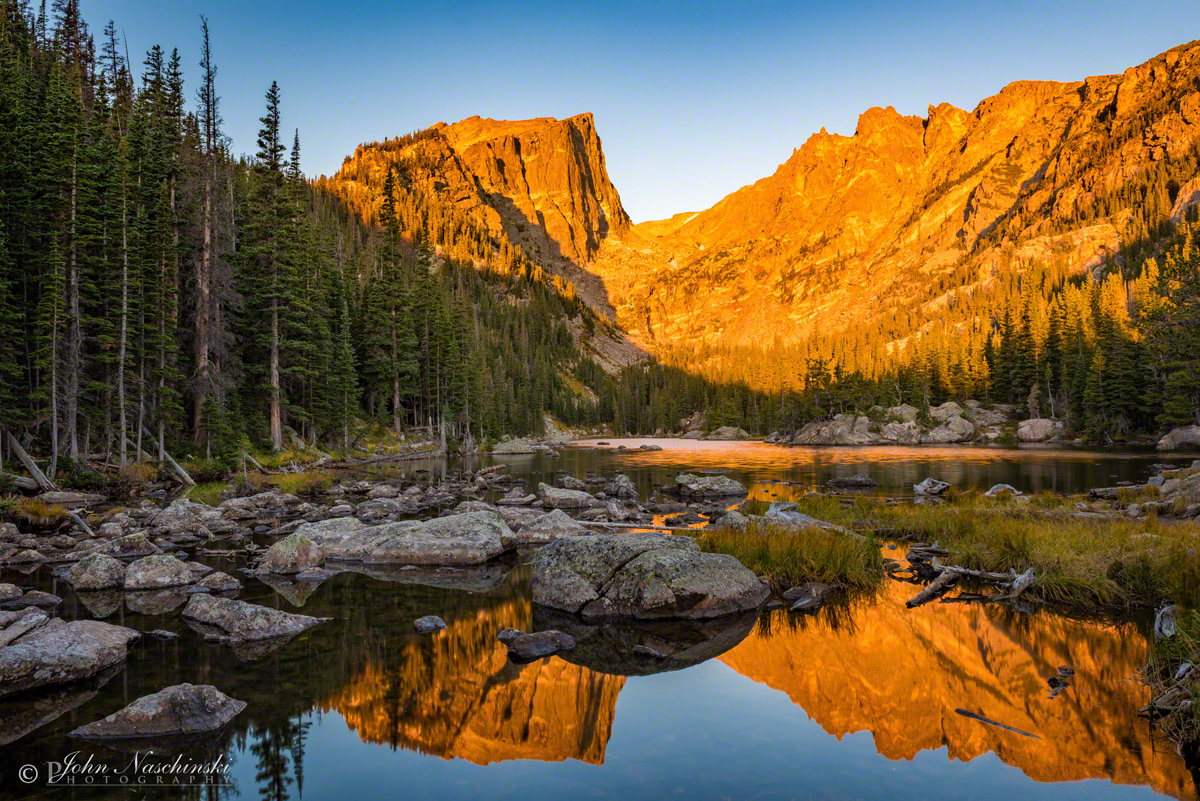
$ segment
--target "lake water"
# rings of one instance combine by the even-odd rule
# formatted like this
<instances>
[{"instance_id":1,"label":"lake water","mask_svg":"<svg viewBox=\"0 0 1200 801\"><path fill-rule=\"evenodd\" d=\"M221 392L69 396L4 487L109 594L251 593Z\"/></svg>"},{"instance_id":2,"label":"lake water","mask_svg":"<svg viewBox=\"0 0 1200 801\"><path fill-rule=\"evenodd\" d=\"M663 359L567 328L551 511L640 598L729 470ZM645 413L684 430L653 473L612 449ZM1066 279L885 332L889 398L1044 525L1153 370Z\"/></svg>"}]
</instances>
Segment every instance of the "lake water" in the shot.
<instances>
[{"instance_id":1,"label":"lake water","mask_svg":"<svg viewBox=\"0 0 1200 801\"><path fill-rule=\"evenodd\" d=\"M1134 712L1148 696L1135 678L1147 649L1147 621L1085 621L988 605L935 603L908 611L913 586L889 581L880 592L826 608L809 618L780 610L707 625L588 629L532 607L526 553L475 570L343 572L312 590L249 580L239 599L333 619L264 655L203 642L178 615L184 598L80 598L42 567L25 573L5 569L0 579L63 595L62 615L177 632L180 638L134 645L124 668L96 683L19 701L0 701L0 796L61 797L17 781L17 767L60 759L76 749L115 765L129 754L70 740L67 732L172 683L209 683L249 705L219 737L183 751L192 759L222 757L232 763L229 798L312 799L746 798L761 799L1073 799L1195 798L1190 768ZM558 456L506 456L511 472L535 481L565 469L581 477L625 471L648 494L677 470L729 469L763 498L797 494L834 476L866 471L880 482L879 493L899 495L927 474L973 488L1003 481L1027 490L1081 491L1092 485L1145 480L1151 466L1161 455L1038 450L912 449L787 449L757 444L672 442L662 453L568 447ZM530 665L512 665L494 635L505 626L531 630L575 624L580 648ZM630 653L632 642L682 642L679 658L665 662ZM449 628L430 637L412 634L412 620L427 613L443 616ZM1052 699L1046 681L1061 664L1075 669L1069 688ZM94 786L69 791L71 798L130 797L130 789L104 791ZM456 469L431 461L375 470L386 473ZM216 790L144 791L149 797L217 797ZM1025 736L958 715L960 707L1036 736ZM212 566L232 573L240 564L202 556Z\"/></svg>"}]
</instances>

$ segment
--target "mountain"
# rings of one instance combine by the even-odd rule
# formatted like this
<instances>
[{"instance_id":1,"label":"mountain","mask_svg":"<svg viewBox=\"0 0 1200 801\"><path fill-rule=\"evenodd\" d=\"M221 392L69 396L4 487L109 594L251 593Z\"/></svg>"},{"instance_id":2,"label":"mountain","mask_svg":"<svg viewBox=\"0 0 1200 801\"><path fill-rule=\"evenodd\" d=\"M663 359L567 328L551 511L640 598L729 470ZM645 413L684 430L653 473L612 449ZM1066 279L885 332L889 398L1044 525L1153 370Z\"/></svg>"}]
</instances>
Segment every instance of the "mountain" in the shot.
<instances>
[{"instance_id":1,"label":"mountain","mask_svg":"<svg viewBox=\"0 0 1200 801\"><path fill-rule=\"evenodd\" d=\"M1123 73L1071 82L1023 81L1012 83L968 112L945 103L929 107L926 117L900 115L892 107L864 111L852 136L815 133L772 175L739 190L703 212L640 224L606 239L590 268L608 285L621 325L650 350L700 342L739 346L779 339L789 342L863 326L899 313L924 317L1033 264L1054 262L1069 275L1098 270L1127 243L1146 236L1164 215L1176 217L1197 198L1196 143L1200 128L1200 45L1179 46Z\"/></svg>"},{"instance_id":2,"label":"mountain","mask_svg":"<svg viewBox=\"0 0 1200 801\"><path fill-rule=\"evenodd\" d=\"M572 282L588 304L617 322L639 346L657 354L704 345L734 349L833 337L875 326L884 342L902 342L931 318L1020 281L1033 265L1052 265L1058 276L1080 275L1120 261L1122 246L1153 235L1160 223L1196 201L1197 135L1200 131L1200 47L1193 43L1173 49L1123 73L1070 82L1018 81L968 111L943 103L929 108L925 117L900 115L892 106L863 112L852 136L815 133L770 176L732 193L710 209L632 225L607 171L592 115L511 122L473 118L452 125L436 124L416 141L382 158L388 142L360 147L338 174L344 178L360 171L364 160L376 165L366 179L381 186L386 164L406 164L415 182L519 245L532 260Z\"/></svg>"},{"instance_id":3,"label":"mountain","mask_svg":"<svg viewBox=\"0 0 1200 801\"><path fill-rule=\"evenodd\" d=\"M388 170L396 167L405 188L481 222L490 235L520 247L526 256L548 271L569 280L587 303L611 314L602 282L584 268L593 260L607 236L626 233L632 224L608 175L592 114L581 114L562 120L543 118L512 122L473 117L451 125L440 122L414 136L361 145L330 181L342 195L353 197L364 192L375 197L382 189Z\"/></svg>"}]
</instances>

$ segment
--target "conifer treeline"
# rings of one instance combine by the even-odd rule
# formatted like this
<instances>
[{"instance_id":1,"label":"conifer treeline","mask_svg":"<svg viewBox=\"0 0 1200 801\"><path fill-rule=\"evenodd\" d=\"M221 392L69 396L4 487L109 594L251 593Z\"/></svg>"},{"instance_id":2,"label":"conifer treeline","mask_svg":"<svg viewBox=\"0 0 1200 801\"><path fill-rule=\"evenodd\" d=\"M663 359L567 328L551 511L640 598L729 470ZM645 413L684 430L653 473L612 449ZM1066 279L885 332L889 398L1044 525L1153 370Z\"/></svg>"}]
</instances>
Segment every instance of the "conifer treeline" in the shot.
<instances>
[{"instance_id":1,"label":"conifer treeline","mask_svg":"<svg viewBox=\"0 0 1200 801\"><path fill-rule=\"evenodd\" d=\"M206 19L197 28L202 44L198 86L189 94L178 52L153 47L139 66L128 63L112 22L95 38L80 15L78 0L57 0L50 9L31 10L27 0L0 0L0 408L0 425L54 459L106 452L121 463L169 446L213 454L251 443L281 446L291 430L307 441L346 445L356 422L375 420L401 428L420 425L454 438L540 431L545 410L570 421L596 417L595 403L579 402L563 377L582 357L566 322L582 315L585 329L594 323L575 300L550 284L519 253L503 252L468 222L390 203L382 228L365 224L339 198L306 181L299 168L300 137L283 125L283 91L274 83L267 89L255 156L236 158L222 129L218 80ZM506 265L504 270L476 270L480 257Z\"/></svg>"}]
</instances>

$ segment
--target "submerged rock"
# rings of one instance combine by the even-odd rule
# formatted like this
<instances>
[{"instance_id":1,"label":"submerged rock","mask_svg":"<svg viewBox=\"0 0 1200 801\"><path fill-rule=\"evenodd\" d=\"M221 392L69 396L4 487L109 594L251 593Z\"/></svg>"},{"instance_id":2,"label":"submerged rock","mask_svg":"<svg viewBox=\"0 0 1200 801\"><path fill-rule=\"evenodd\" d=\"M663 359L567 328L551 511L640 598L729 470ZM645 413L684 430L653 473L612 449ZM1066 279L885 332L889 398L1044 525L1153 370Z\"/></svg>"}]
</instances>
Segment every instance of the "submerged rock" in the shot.
<instances>
[{"instance_id":1,"label":"submerged rock","mask_svg":"<svg viewBox=\"0 0 1200 801\"><path fill-rule=\"evenodd\" d=\"M446 628L446 622L441 618L434 615L426 615L414 621L414 628L416 632L422 634L431 633Z\"/></svg>"},{"instance_id":2,"label":"submerged rock","mask_svg":"<svg viewBox=\"0 0 1200 801\"><path fill-rule=\"evenodd\" d=\"M783 593L783 598L793 602L791 606L792 611L814 612L823 606L828 595L834 591L834 586L819 582L810 582L791 588Z\"/></svg>"},{"instance_id":3,"label":"submerged rock","mask_svg":"<svg viewBox=\"0 0 1200 801\"><path fill-rule=\"evenodd\" d=\"M221 728L246 708L246 703L229 697L210 685L194 685L185 683L166 688L156 693L142 697L120 710L102 719L80 727L71 732L71 736L90 739L126 739L194 734L211 731Z\"/></svg>"},{"instance_id":4,"label":"submerged rock","mask_svg":"<svg viewBox=\"0 0 1200 801\"><path fill-rule=\"evenodd\" d=\"M830 486L846 488L869 488L877 486L877 482L868 475L862 473L847 477L835 477L827 482Z\"/></svg>"},{"instance_id":5,"label":"submerged rock","mask_svg":"<svg viewBox=\"0 0 1200 801\"><path fill-rule=\"evenodd\" d=\"M561 539L542 548L533 558L533 602L594 618L629 617L643 619L716 617L759 606L769 594L757 576L728 554L702 553L694 539L686 536L635 534L616 534L594 537Z\"/></svg>"},{"instance_id":6,"label":"submerged rock","mask_svg":"<svg viewBox=\"0 0 1200 801\"><path fill-rule=\"evenodd\" d=\"M222 597L202 594L192 596L183 612L184 618L219 631L212 637L218 641L234 643L269 639L297 634L329 619L288 613L249 603Z\"/></svg>"},{"instance_id":7,"label":"submerged rock","mask_svg":"<svg viewBox=\"0 0 1200 801\"><path fill-rule=\"evenodd\" d=\"M530 634L522 633L509 639L507 643L509 660L519 663L528 663L575 647L576 643L575 639L570 635L557 630L547 630Z\"/></svg>"},{"instance_id":8,"label":"submerged rock","mask_svg":"<svg viewBox=\"0 0 1200 801\"><path fill-rule=\"evenodd\" d=\"M419 565L458 565L481 564L515 546L516 536L496 511L489 510L436 518L428 521L403 521L367 527L356 521L331 526L331 521L301 526L296 533L306 536L321 547L327 559L353 561L376 565L404 564Z\"/></svg>"},{"instance_id":9,"label":"submerged rock","mask_svg":"<svg viewBox=\"0 0 1200 801\"><path fill-rule=\"evenodd\" d=\"M68 622L48 618L24 632L0 649L0 697L44 686L67 683L90 677L111 666L122 662L127 656L127 645L141 635L135 630L93 620ZM19 620L0 618L5 630ZM45 614L25 611L25 615Z\"/></svg>"}]
</instances>

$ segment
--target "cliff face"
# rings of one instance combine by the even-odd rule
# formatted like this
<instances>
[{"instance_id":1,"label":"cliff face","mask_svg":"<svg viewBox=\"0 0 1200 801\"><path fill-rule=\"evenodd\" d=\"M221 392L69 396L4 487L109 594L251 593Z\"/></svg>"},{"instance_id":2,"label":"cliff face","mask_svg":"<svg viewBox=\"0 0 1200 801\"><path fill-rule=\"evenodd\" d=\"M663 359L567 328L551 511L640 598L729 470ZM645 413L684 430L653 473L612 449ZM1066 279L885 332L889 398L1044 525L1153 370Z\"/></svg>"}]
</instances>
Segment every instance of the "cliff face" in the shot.
<instances>
[{"instance_id":1,"label":"cliff face","mask_svg":"<svg viewBox=\"0 0 1200 801\"><path fill-rule=\"evenodd\" d=\"M343 182L365 181L375 192L382 188L388 166L398 164L406 181L426 194L450 205L482 222L491 234L519 246L537 264L573 282L587 303L612 315L601 280L582 268L595 256L606 237L626 232L632 224L606 171L601 143L591 114L582 114L561 120L546 118L518 121L504 121L473 117L451 125L439 123L399 151L379 144L362 146L344 163L335 180Z\"/></svg>"},{"instance_id":2,"label":"cliff face","mask_svg":"<svg viewBox=\"0 0 1200 801\"><path fill-rule=\"evenodd\" d=\"M837 737L869 730L879 753L891 760L912 760L919 752L945 748L950 759L968 761L990 752L1039 783L1102 779L1120 784L1143 785L1180 799L1193 796L1192 778L1181 757L1151 742L1147 727L1134 724L1131 711L1145 703L1145 688L1133 680L1144 661L1146 644L1135 628L1072 621L1054 616L1012 613L1001 608L964 604L933 604L909 611L903 604L914 588L892 582L878 601L853 613L852 624L831 628L820 616L791 628L778 613L768 633L761 627L719 659L741 674L785 693L828 733ZM1069 689L1050 699L1046 681L1062 664L1075 668ZM1041 737L1029 739L957 714L960 707Z\"/></svg>"},{"instance_id":3,"label":"cliff face","mask_svg":"<svg viewBox=\"0 0 1200 801\"><path fill-rule=\"evenodd\" d=\"M607 240L591 267L609 286L622 325L651 349L704 341L737 345L802 339L816 331L828 333L896 311L929 311L950 300L952 289L966 293L1037 261L1059 260L1069 271L1084 271L1102 264L1132 232L1131 218L1145 199L1129 189L1154 165L1189 154L1200 135L1200 47L1186 44L1123 73L1067 83L1026 81L1013 83L969 112L945 104L929 107L926 117L903 116L890 108L865 111L852 137L816 133L770 176L732 194L708 210L686 217L637 225L627 236ZM1165 188L1177 203L1196 202L1192 185Z\"/></svg>"}]
</instances>

